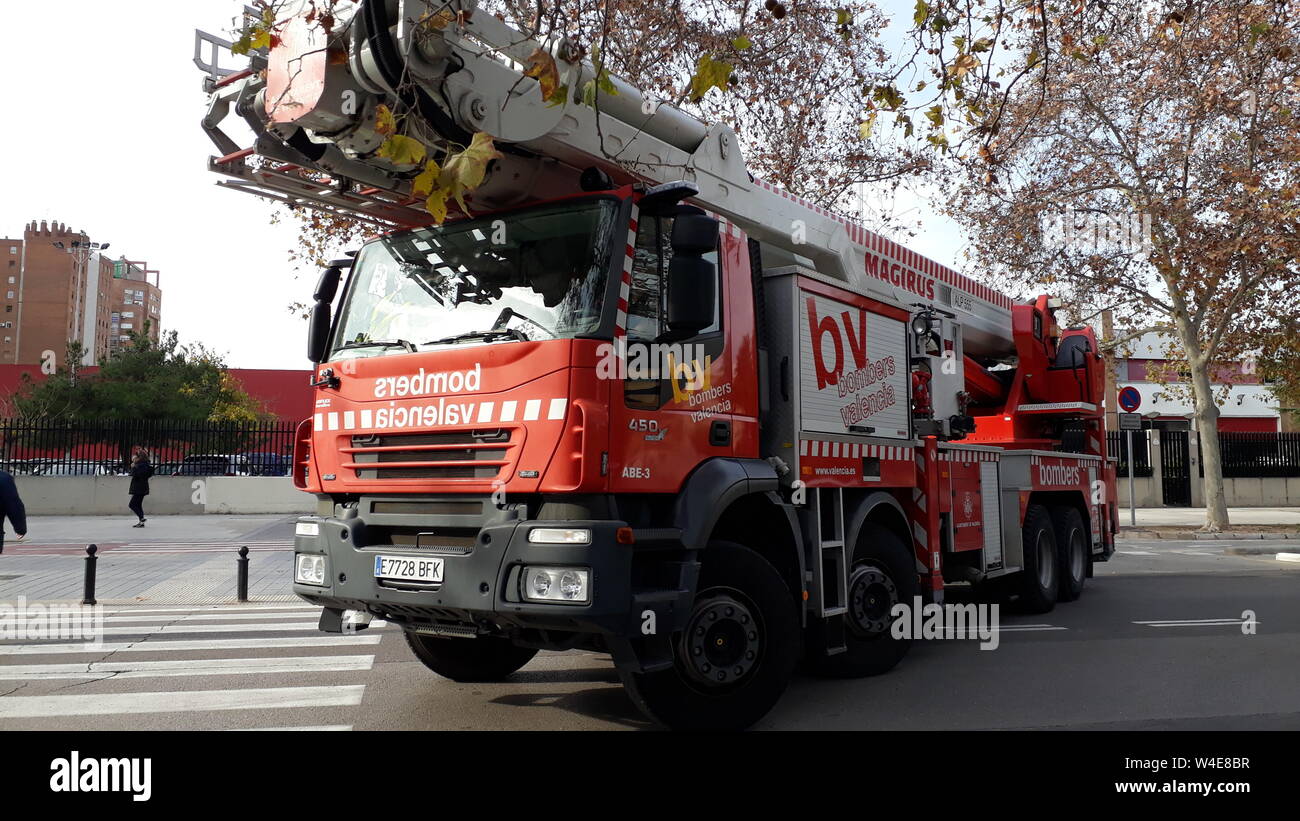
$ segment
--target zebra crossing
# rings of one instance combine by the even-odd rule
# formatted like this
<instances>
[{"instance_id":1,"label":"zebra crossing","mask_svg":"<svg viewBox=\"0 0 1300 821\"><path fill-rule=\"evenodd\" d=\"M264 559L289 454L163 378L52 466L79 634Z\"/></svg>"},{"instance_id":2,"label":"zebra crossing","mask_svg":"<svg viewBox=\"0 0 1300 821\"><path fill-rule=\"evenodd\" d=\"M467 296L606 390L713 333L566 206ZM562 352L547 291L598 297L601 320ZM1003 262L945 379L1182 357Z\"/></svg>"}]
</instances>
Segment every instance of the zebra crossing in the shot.
<instances>
[{"instance_id":1,"label":"zebra crossing","mask_svg":"<svg viewBox=\"0 0 1300 821\"><path fill-rule=\"evenodd\" d=\"M107 607L78 627L95 626L96 642L64 638L32 639L32 627L45 616L20 614L6 624L5 636L24 637L0 639L0 729L65 729L84 726L86 720L134 729L153 729L344 730L351 729L349 712L361 704L381 640L396 629L379 620L357 634L328 634L317 632L318 609L303 604L272 606L255 604L178 607Z\"/></svg>"}]
</instances>

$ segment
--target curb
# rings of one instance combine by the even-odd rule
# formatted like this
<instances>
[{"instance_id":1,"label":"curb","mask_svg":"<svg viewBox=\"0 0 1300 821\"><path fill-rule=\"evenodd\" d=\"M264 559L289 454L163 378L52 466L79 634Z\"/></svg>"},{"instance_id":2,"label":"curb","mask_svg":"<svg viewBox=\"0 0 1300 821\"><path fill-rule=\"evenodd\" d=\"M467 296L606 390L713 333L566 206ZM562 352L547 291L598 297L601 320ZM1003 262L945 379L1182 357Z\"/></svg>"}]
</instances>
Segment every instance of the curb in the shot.
<instances>
[{"instance_id":1,"label":"curb","mask_svg":"<svg viewBox=\"0 0 1300 821\"><path fill-rule=\"evenodd\" d=\"M1180 540L1238 541L1243 540L1300 540L1300 533L1280 532L1274 533L1250 532L1206 533L1195 531L1158 531L1122 528L1116 537L1121 540L1149 540L1153 539Z\"/></svg>"}]
</instances>

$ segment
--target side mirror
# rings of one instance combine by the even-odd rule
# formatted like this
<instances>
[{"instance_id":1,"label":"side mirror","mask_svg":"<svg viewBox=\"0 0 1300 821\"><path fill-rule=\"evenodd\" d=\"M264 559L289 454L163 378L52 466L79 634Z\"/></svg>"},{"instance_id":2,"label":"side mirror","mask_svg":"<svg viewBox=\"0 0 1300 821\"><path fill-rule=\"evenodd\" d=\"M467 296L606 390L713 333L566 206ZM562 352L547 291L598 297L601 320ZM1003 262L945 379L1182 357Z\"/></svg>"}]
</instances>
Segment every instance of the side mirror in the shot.
<instances>
[{"instance_id":1,"label":"side mirror","mask_svg":"<svg viewBox=\"0 0 1300 821\"><path fill-rule=\"evenodd\" d=\"M717 273L715 264L704 257L717 249L719 229L717 220L704 213L678 213L674 220L671 241L673 256L669 264L667 275L666 317L668 330L664 337L671 340L689 338L713 323L717 307Z\"/></svg>"},{"instance_id":2,"label":"side mirror","mask_svg":"<svg viewBox=\"0 0 1300 821\"><path fill-rule=\"evenodd\" d=\"M701 256L717 249L719 233L719 225L717 220L702 213L680 213L675 217L672 230L671 243L675 255L688 255Z\"/></svg>"},{"instance_id":3,"label":"side mirror","mask_svg":"<svg viewBox=\"0 0 1300 821\"><path fill-rule=\"evenodd\" d=\"M668 329L667 337L674 339L690 338L713 323L716 310L716 265L700 256L675 255L669 264L666 314Z\"/></svg>"},{"instance_id":4,"label":"side mirror","mask_svg":"<svg viewBox=\"0 0 1300 821\"><path fill-rule=\"evenodd\" d=\"M341 267L337 263L333 263L323 271L313 294L313 299L331 304L336 294L341 278Z\"/></svg>"},{"instance_id":5,"label":"side mirror","mask_svg":"<svg viewBox=\"0 0 1300 821\"><path fill-rule=\"evenodd\" d=\"M331 314L330 307L339 287L343 268L351 265L352 259L334 261L323 271L313 294L314 303L309 318L308 357L315 364L322 362L326 356L331 322Z\"/></svg>"},{"instance_id":6,"label":"side mirror","mask_svg":"<svg viewBox=\"0 0 1300 821\"><path fill-rule=\"evenodd\" d=\"M324 360L326 356L331 322L330 304L319 299L312 307L309 318L308 357L312 363L318 364Z\"/></svg>"}]
</instances>

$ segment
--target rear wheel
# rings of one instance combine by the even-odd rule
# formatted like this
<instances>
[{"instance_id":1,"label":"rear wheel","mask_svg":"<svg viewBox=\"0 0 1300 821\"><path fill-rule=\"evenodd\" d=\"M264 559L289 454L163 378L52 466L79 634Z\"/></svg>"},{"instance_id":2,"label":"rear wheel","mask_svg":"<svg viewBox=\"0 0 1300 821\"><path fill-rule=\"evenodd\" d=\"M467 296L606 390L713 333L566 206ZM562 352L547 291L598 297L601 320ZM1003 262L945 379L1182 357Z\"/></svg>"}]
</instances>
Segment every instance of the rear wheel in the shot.
<instances>
[{"instance_id":1,"label":"rear wheel","mask_svg":"<svg viewBox=\"0 0 1300 821\"><path fill-rule=\"evenodd\" d=\"M1056 545L1059 582L1058 600L1064 602L1075 601L1082 594L1088 572L1088 544L1087 531L1082 517L1076 508L1068 507L1057 507L1052 512Z\"/></svg>"},{"instance_id":2,"label":"rear wheel","mask_svg":"<svg viewBox=\"0 0 1300 821\"><path fill-rule=\"evenodd\" d=\"M404 635L415 656L435 673L458 682L485 682L502 680L528 663L538 653L536 649L515 646L507 639L494 637L454 638L423 635L408 631Z\"/></svg>"},{"instance_id":3,"label":"rear wheel","mask_svg":"<svg viewBox=\"0 0 1300 821\"><path fill-rule=\"evenodd\" d=\"M1052 519L1046 508L1041 505L1030 505L1027 509L1022 533L1023 563L1019 584L1019 606L1027 613L1046 613L1053 609L1058 596L1059 576L1055 532Z\"/></svg>"},{"instance_id":4,"label":"rear wheel","mask_svg":"<svg viewBox=\"0 0 1300 821\"><path fill-rule=\"evenodd\" d=\"M815 669L822 674L839 677L858 677L882 674L896 666L910 649L911 638L895 638L892 634L894 605L901 603L911 607L918 590L918 580L911 557L901 539L887 528L868 523L864 525L858 541L848 582L848 603L845 615L845 652L829 656L820 655L811 660Z\"/></svg>"},{"instance_id":5,"label":"rear wheel","mask_svg":"<svg viewBox=\"0 0 1300 821\"><path fill-rule=\"evenodd\" d=\"M779 573L762 556L737 544L713 541L704 552L698 591L684 630L672 637L673 667L650 673L618 671L631 698L643 712L660 724L673 729L738 730L750 726L768 712L779 699L793 673L799 657L800 634L794 598Z\"/></svg>"}]
</instances>

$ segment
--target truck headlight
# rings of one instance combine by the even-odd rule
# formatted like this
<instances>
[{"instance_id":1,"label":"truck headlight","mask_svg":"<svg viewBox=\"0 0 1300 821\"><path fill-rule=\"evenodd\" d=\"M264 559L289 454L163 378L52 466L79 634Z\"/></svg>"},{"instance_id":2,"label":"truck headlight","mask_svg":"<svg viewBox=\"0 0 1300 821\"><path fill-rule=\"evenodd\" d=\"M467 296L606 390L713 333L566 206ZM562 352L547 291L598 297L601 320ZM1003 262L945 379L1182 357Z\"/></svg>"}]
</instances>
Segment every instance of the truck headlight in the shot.
<instances>
[{"instance_id":1,"label":"truck headlight","mask_svg":"<svg viewBox=\"0 0 1300 821\"><path fill-rule=\"evenodd\" d=\"M326 586L326 559L324 555L302 554L297 554L295 565L295 579L297 583L321 586Z\"/></svg>"},{"instance_id":2,"label":"truck headlight","mask_svg":"<svg viewBox=\"0 0 1300 821\"><path fill-rule=\"evenodd\" d=\"M528 542L534 544L576 544L585 545L591 543L591 531L586 529L538 528L532 528L528 534Z\"/></svg>"},{"instance_id":3,"label":"truck headlight","mask_svg":"<svg viewBox=\"0 0 1300 821\"><path fill-rule=\"evenodd\" d=\"M528 566L524 568L523 579L523 595L525 599L536 601L552 601L576 603L586 603L590 601L590 570L585 568L545 567Z\"/></svg>"},{"instance_id":4,"label":"truck headlight","mask_svg":"<svg viewBox=\"0 0 1300 821\"><path fill-rule=\"evenodd\" d=\"M296 523L295 532L295 536L319 537L319 522L313 522L301 521Z\"/></svg>"}]
</instances>

